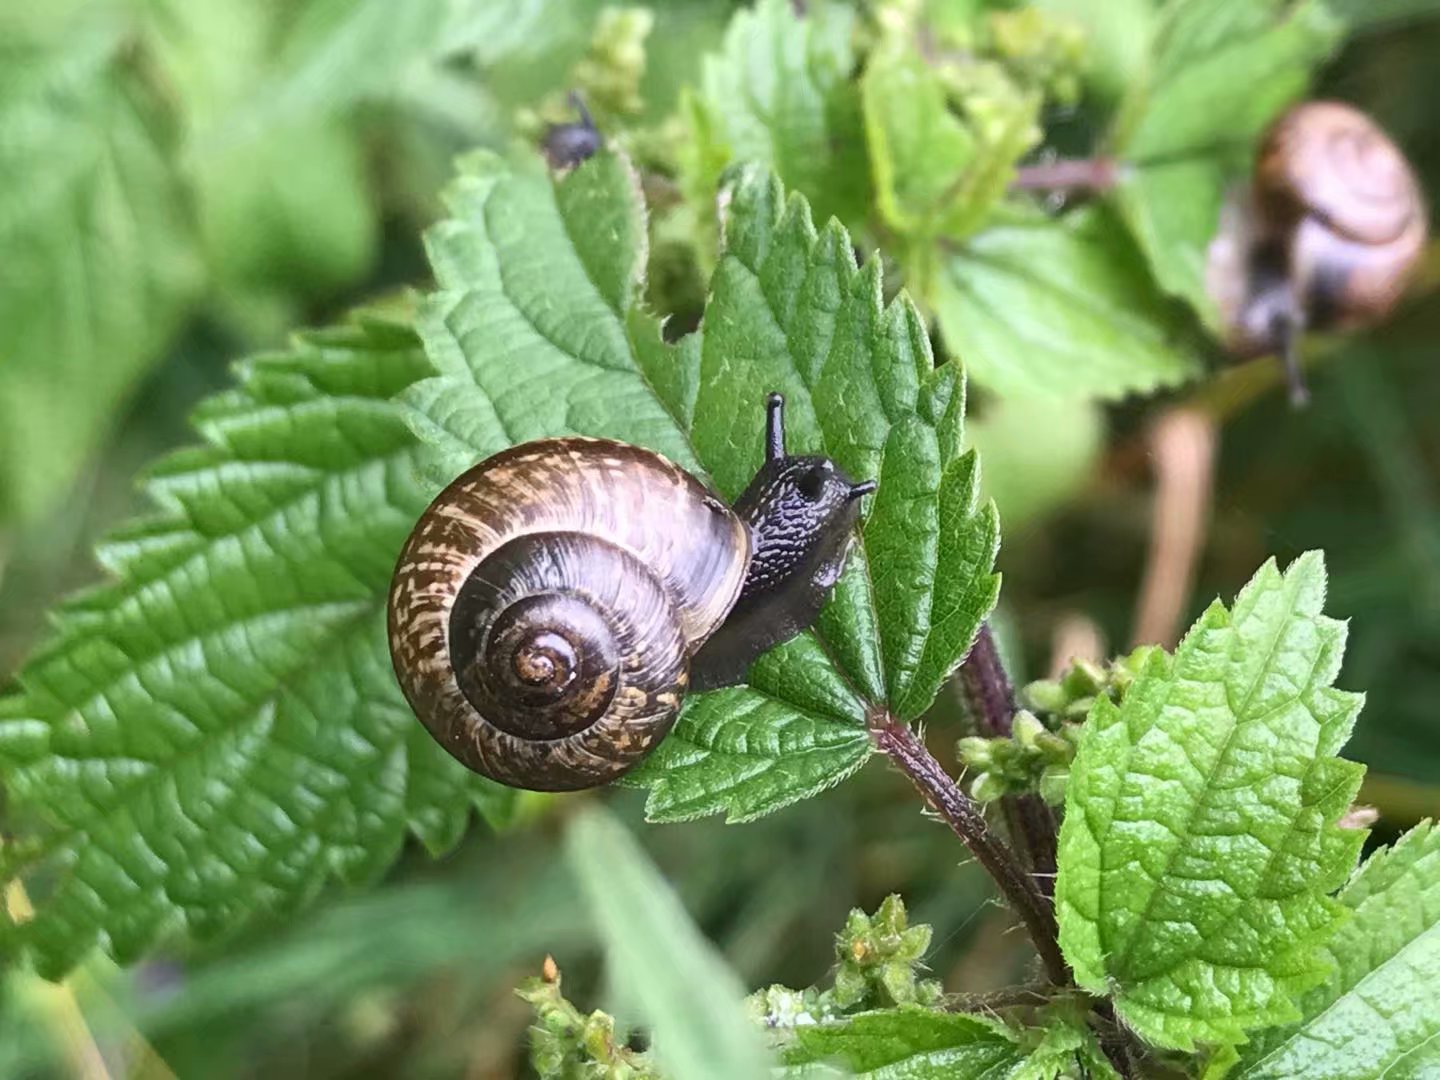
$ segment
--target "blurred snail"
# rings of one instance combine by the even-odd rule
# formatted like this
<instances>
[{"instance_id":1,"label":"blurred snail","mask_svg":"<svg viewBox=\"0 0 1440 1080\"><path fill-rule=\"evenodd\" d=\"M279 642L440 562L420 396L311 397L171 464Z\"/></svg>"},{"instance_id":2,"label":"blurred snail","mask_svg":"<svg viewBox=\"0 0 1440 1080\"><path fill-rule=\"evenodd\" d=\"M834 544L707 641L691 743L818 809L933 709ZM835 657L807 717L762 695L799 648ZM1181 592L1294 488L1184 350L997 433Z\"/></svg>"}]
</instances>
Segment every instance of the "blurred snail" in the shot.
<instances>
[{"instance_id":1,"label":"blurred snail","mask_svg":"<svg viewBox=\"0 0 1440 1080\"><path fill-rule=\"evenodd\" d=\"M416 714L443 747L468 767L505 784L537 790L572 790L604 784L634 766L671 728L686 691L739 683L755 657L811 625L842 570L863 497L875 483L853 484L829 458L785 453L782 396L768 398L765 463L731 508L694 477L655 452L618 442L574 437L545 439L515 446L480 462L449 485L421 516L400 555L389 593L387 633L399 684Z\"/></svg>"},{"instance_id":2,"label":"blurred snail","mask_svg":"<svg viewBox=\"0 0 1440 1080\"><path fill-rule=\"evenodd\" d=\"M1227 205L1209 256L1206 285L1221 311L1230 351L1242 359L1278 351L1285 363L1292 402L1302 405L1308 396L1299 364L1298 339L1307 329L1354 329L1381 321L1398 302L1424 245L1427 229L1425 206L1415 175L1400 150L1370 118L1345 103L1318 101L1295 106L1274 123L1261 142L1250 190Z\"/></svg>"},{"instance_id":3,"label":"blurred snail","mask_svg":"<svg viewBox=\"0 0 1440 1080\"><path fill-rule=\"evenodd\" d=\"M541 149L551 167L556 170L571 169L592 157L603 147L604 139L578 92L572 91L567 98L580 117L577 122L549 125L541 141Z\"/></svg>"}]
</instances>

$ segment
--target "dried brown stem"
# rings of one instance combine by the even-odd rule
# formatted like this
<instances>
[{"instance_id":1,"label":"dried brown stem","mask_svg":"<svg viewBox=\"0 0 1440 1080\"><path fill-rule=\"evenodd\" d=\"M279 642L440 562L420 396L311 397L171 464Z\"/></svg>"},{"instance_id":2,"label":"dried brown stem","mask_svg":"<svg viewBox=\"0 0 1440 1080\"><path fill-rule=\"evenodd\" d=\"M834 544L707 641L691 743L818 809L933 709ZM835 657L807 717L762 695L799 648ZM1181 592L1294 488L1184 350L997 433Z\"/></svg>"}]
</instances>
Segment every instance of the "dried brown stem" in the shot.
<instances>
[{"instance_id":1,"label":"dried brown stem","mask_svg":"<svg viewBox=\"0 0 1440 1080\"><path fill-rule=\"evenodd\" d=\"M1156 479L1151 541L1135 616L1133 644L1159 644L1171 649L1176 644L1193 583L1195 567L1205 539L1211 496L1217 436L1216 422L1200 409L1176 408L1159 417L1149 438Z\"/></svg>"}]
</instances>

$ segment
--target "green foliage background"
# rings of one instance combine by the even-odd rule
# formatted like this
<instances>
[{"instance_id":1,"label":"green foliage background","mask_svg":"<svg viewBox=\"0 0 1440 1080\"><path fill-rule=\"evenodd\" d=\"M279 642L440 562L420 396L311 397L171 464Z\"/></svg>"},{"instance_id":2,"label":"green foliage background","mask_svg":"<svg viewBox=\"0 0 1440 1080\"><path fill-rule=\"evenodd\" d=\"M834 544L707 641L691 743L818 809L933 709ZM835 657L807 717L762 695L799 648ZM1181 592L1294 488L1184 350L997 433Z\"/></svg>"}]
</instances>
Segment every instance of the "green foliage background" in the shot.
<instances>
[{"instance_id":1,"label":"green foliage background","mask_svg":"<svg viewBox=\"0 0 1440 1080\"><path fill-rule=\"evenodd\" d=\"M471 382L459 292L476 277L464 235L421 232L479 194L485 160L452 187L456 155L483 148L502 154L563 117L603 15L599 0L176 0L15 5L0 10L0 678L45 643L30 682L54 709L95 709L71 674L98 680L134 660L102 649L93 614L109 602L103 589L69 602L52 635L44 613L96 577L92 546L127 519L101 559L136 582L145 622L174 635L151 643L154 679L131 707L148 715L155 696L240 744L248 732L292 746L333 770L231 777L260 849L238 838L217 862L187 861L172 810L201 794L159 789L152 802L101 825L146 850L178 845L150 896L111 895L87 804L126 777L75 773L29 743L13 698L0 702L15 805L74 783L76 825L39 854L7 846L5 860L81 869L32 943L56 966L85 961L72 985L100 1051L113 1063L142 1061L129 1039L139 1029L178 1075L512 1075L530 1012L510 991L548 950L563 960L567 992L579 1002L641 1008L654 988L603 983L598 951L617 947L601 870L567 869L554 802L513 798L453 770L394 699L368 599L435 478L545 423L522 409L487 431L482 417L453 414L446 379ZM1212 315L1199 287L1216 176L1243 172L1244 146L1278 105L1309 87L1357 102L1411 152L1430 194L1440 192L1440 117L1432 93L1440 26L1426 4L1040 3L1079 19L1090 49L1068 95L1015 76L1011 98L989 86L946 85L987 108L984 124L962 127L906 55L874 54L852 95L857 12L845 4L812 6L802 30L785 4L655 4L642 77L634 87L604 82L626 68L623 25L590 52L592 105L643 170L688 131L668 200L649 235L633 236L632 263L650 260L647 301L687 330L711 272L717 313L692 353L663 343L630 289L634 266L595 299L615 309L611 344L625 363L683 372L737 354L780 358L733 374L809 386L814 360L775 341L723 336L725 301L762 287L768 248L721 253L706 200L733 158L760 159L811 200L814 222L787 213L782 252L846 284L847 304L880 322L878 301L903 284L934 323L938 359L969 362L971 393L963 443L927 370L868 435L946 478L934 510L968 520L975 551L989 550L994 526L970 490L964 449L977 448L1004 530L1001 625L1017 673L1043 674L1064 615L1094 618L1114 651L1126 646L1148 537L1151 479L1135 450L1158 406L1153 393L1236 401L1222 432L1215 505L1186 622L1272 557L1325 549L1328 613L1351 621L1343 686L1368 692L1348 755L1368 764L1382 840L1440 808L1440 314L1429 290L1390 324L1360 338L1322 343L1311 410L1295 415L1271 388L1266 366L1208 375ZM921 823L912 793L880 766L740 830L714 820L644 827L647 800L634 792L608 798L745 985L809 985L831 964L833 934L850 908L905 895L912 921L932 924L930 971L951 990L985 990L1026 977L1026 955L986 883L942 829ZM754 682L753 712L778 696L813 718L787 735L785 767L810 771L776 780L745 734L690 716L649 767L648 814L655 819L724 812L734 821L823 789L859 766L864 703L800 641ZM275 633L264 604L214 617L215 648L270 651L216 684L164 683L166 653L197 637L185 608L163 609L186 559L234 537L215 565L235 575L284 573L285 543L266 549L246 536L320 544L330 560L312 580L287 582L286 609L310 613ZM1071 209L1055 227L1036 205L986 215L1003 195L1010 165L1043 144L1082 153L1099 133L1136 166L1104 205ZM0 1074L63 1073L77 1052L60 1005L31 974L11 971L0 985ZM732 493L746 469L715 420L722 388L668 387L627 434L702 465ZM923 713L952 642L908 655L900 600L877 602L872 664L846 657L840 668L907 680L864 688L907 716ZM1372 868L1340 899L1364 917L1371 879L1413 875L1418 906L1430 835ZM195 883L247 867L254 894L231 898L266 917L238 922ZM408 386L409 401L441 431L438 453L375 406ZM129 969L89 959L96 898L123 915L107 943ZM824 223L830 214L888 260L858 272ZM968 730L947 689L927 715L937 746ZM267 814L263 790L314 786L306 817ZM264 469L241 507L213 487L231 464ZM1284 1075L1293 1040L1253 1049L1244 1075ZM947 178L974 160L1001 161L960 199ZM891 549L924 545L926 523L894 518ZM838 411L795 417L799 430L838 440ZM1331 945L1342 971L1313 1000L1349 991L1350 940ZM731 786L718 791L702 770L743 746ZM328 745L316 718L362 732L364 745ZM958 1033L979 1054L1013 1053L989 1030ZM427 373L414 316L433 358L454 350L438 381L410 383ZM292 338L364 304L364 324ZM321 411L333 441L286 440ZM910 5L967 20L985 4ZM902 348L908 329L876 330L876 352ZM857 476L874 470L874 444L849 448ZM462 840L471 807L502 829L475 828ZM336 671L354 685L349 700L329 696ZM862 145L885 145L890 167L875 168ZM593 845L625 844L592 821ZM174 931L223 933L183 946ZM209 444L161 458L193 443L194 422Z\"/></svg>"}]
</instances>

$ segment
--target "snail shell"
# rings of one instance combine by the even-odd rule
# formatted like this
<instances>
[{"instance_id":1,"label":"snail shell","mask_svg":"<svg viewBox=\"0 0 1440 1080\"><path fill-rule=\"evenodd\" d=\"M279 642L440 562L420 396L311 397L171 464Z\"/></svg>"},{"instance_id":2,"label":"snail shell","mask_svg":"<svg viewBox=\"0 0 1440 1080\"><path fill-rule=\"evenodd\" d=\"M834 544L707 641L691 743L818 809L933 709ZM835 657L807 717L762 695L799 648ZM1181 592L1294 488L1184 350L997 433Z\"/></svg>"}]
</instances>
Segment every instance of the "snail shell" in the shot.
<instances>
[{"instance_id":1,"label":"snail shell","mask_svg":"<svg viewBox=\"0 0 1440 1080\"><path fill-rule=\"evenodd\" d=\"M1299 332L1307 328L1352 329L1382 321L1400 299L1424 245L1428 227L1422 194L1410 164L1388 136L1365 114L1340 102L1316 101L1295 106L1270 127L1262 141L1250 190L1233 195L1222 212L1221 225L1209 254L1206 285L1220 310L1230 352L1242 358L1289 350Z\"/></svg>"},{"instance_id":2,"label":"snail shell","mask_svg":"<svg viewBox=\"0 0 1440 1080\"><path fill-rule=\"evenodd\" d=\"M1358 327L1382 320L1400 298L1425 242L1427 223L1421 191L1408 161L1386 134L1367 115L1342 103L1321 101L1303 104L1289 111L1270 130L1259 152L1255 182L1257 205L1281 235L1289 234L1291 267L1297 291L1307 306L1310 326Z\"/></svg>"},{"instance_id":3,"label":"snail shell","mask_svg":"<svg viewBox=\"0 0 1440 1080\"><path fill-rule=\"evenodd\" d=\"M450 484L424 513L400 556L388 603L389 638L395 670L405 696L437 741L468 767L507 784L537 790L572 790L604 783L632 767L670 730L689 683L689 658L725 619L740 592L751 557L750 532L741 520L695 478L657 453L609 440L558 438L523 444L485 460Z\"/></svg>"}]
</instances>

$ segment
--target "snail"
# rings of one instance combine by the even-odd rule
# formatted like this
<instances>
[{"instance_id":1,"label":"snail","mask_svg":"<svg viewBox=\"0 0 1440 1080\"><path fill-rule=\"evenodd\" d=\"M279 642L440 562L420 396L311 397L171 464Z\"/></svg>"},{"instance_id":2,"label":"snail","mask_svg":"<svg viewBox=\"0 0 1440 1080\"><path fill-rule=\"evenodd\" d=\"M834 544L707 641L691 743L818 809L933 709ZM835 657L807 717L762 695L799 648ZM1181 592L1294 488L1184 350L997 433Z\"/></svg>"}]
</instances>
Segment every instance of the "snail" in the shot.
<instances>
[{"instance_id":1,"label":"snail","mask_svg":"<svg viewBox=\"0 0 1440 1080\"><path fill-rule=\"evenodd\" d=\"M680 466L649 450L605 439L562 437L524 443L487 458L454 480L423 513L400 554L388 597L388 637L396 677L412 709L440 744L467 767L507 785L535 790L575 790L605 783L637 764L672 727L685 693L738 683L758 655L812 625L842 570L864 497L876 483L853 483L830 458L786 453L782 396L768 397L764 463L732 508Z\"/></svg>"},{"instance_id":2,"label":"snail","mask_svg":"<svg viewBox=\"0 0 1440 1080\"><path fill-rule=\"evenodd\" d=\"M1317 101L1300 104L1279 117L1262 139L1249 191L1233 198L1222 212L1222 224L1210 249L1206 283L1220 310L1230 352L1242 359L1278 352L1284 361L1293 404L1303 404L1308 397L1298 358L1298 339L1308 329L1350 330L1380 322L1399 301L1425 242L1428 225L1421 191L1409 163L1388 136L1365 114L1341 102Z\"/></svg>"},{"instance_id":3,"label":"snail","mask_svg":"<svg viewBox=\"0 0 1440 1080\"><path fill-rule=\"evenodd\" d=\"M567 99L579 116L579 121L548 125L541 141L541 149L551 168L558 171L574 168L595 155L604 146L604 139L579 93L572 90Z\"/></svg>"}]
</instances>

